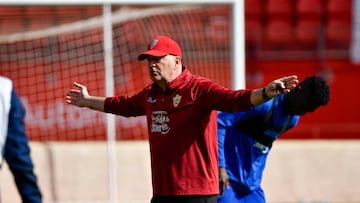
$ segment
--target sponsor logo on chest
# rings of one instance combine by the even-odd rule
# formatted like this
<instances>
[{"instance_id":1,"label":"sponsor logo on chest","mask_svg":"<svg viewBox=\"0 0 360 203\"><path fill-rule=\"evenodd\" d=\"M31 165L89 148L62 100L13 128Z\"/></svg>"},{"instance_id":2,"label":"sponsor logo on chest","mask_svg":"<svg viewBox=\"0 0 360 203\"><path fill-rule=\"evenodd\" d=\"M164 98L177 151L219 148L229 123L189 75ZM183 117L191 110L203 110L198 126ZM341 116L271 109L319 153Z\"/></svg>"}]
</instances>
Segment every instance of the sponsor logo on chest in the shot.
<instances>
[{"instance_id":1,"label":"sponsor logo on chest","mask_svg":"<svg viewBox=\"0 0 360 203\"><path fill-rule=\"evenodd\" d=\"M165 135L169 133L170 129L169 125L170 119L168 115L168 112L166 111L160 110L162 111L153 111L151 117L151 132L154 133L160 133L163 135ZM177 108L179 105L181 101L182 96L178 94L176 94L172 99L173 104L174 108ZM158 100L151 97L150 97L146 100L151 104L155 104L157 101Z\"/></svg>"}]
</instances>

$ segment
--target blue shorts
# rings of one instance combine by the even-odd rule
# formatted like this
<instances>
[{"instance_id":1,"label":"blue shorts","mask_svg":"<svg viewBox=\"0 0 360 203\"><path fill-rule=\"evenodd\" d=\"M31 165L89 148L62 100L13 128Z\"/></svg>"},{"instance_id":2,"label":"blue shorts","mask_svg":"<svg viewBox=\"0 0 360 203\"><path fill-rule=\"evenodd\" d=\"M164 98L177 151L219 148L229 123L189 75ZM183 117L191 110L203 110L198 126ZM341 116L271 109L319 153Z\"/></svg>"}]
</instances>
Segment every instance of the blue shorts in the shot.
<instances>
[{"instance_id":1,"label":"blue shorts","mask_svg":"<svg viewBox=\"0 0 360 203\"><path fill-rule=\"evenodd\" d=\"M257 189L249 193L242 193L235 190L230 186L231 184L229 186L229 188L225 188L224 193L224 195L219 195L218 199L218 203L255 203L253 202L260 203L266 203L265 198L265 196L263 190L260 188Z\"/></svg>"}]
</instances>

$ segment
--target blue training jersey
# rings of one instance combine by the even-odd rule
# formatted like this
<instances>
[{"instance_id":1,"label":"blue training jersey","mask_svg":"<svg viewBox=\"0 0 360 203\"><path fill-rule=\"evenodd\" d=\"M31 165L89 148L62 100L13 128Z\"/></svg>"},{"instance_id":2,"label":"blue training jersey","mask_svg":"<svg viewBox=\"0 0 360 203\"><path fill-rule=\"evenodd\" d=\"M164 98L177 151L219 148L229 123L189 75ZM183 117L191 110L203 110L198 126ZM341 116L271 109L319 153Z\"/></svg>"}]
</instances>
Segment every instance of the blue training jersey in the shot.
<instances>
[{"instance_id":1,"label":"blue training jersey","mask_svg":"<svg viewBox=\"0 0 360 203\"><path fill-rule=\"evenodd\" d=\"M272 99L260 105L254 107L250 110L246 112L229 113L221 112L218 115L218 123L219 167L225 167L228 174L231 185L234 189L243 193L248 193L260 187L261 187L262 176L266 163L267 158L272 146L271 143L278 138L281 134L297 125L299 119L298 115L292 116L284 113L282 108L283 94L275 99Z\"/></svg>"}]
</instances>

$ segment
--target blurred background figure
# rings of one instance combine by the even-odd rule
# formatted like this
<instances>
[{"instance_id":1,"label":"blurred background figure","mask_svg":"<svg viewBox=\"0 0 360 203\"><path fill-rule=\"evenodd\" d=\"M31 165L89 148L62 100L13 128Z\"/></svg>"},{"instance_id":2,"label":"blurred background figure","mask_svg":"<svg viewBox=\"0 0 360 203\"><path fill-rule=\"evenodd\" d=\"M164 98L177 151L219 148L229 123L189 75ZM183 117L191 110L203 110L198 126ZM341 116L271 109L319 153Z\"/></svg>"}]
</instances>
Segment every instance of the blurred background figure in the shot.
<instances>
[{"instance_id":1,"label":"blurred background figure","mask_svg":"<svg viewBox=\"0 0 360 203\"><path fill-rule=\"evenodd\" d=\"M3 161L6 161L14 178L17 188L23 203L42 203L42 196L37 182L37 178L34 172L34 166L30 154L30 150L28 138L25 132L24 120L25 114L24 108L13 87L10 79L0 76L0 148L1 152L0 163L2 166Z\"/></svg>"}]
</instances>

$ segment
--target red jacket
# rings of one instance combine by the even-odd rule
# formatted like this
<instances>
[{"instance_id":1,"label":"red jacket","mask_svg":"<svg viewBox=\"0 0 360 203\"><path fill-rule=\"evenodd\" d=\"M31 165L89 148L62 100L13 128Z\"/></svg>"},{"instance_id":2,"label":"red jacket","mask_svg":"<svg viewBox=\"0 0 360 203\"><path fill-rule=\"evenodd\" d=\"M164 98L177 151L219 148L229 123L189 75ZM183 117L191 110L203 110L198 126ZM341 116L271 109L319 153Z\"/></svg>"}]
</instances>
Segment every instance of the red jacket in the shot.
<instances>
[{"instance_id":1,"label":"red jacket","mask_svg":"<svg viewBox=\"0 0 360 203\"><path fill-rule=\"evenodd\" d=\"M124 116L133 116L146 115L147 118L151 158L153 193L155 195L207 195L218 194L218 158L217 135L217 111L234 112L247 110L252 107L250 100L251 90L243 90L233 91L213 82L206 78L192 75L186 68L181 75L173 81L169 83L169 87L164 93L155 83L146 87L138 93L130 97L124 96L118 96L106 98L104 107L106 112L112 113Z\"/></svg>"}]
</instances>

